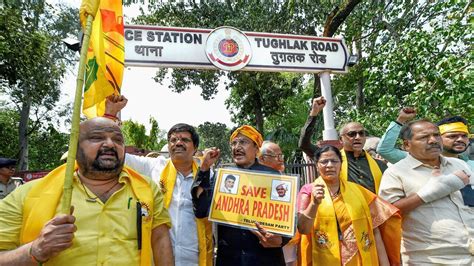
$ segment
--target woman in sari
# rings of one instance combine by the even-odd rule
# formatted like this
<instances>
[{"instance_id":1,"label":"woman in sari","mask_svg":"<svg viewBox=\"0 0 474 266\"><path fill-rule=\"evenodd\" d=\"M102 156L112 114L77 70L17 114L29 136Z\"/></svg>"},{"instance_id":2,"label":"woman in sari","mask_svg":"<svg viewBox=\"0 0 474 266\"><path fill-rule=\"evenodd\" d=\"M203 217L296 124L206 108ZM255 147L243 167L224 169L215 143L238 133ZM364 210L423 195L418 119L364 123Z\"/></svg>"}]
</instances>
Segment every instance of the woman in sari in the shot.
<instances>
[{"instance_id":1,"label":"woman in sari","mask_svg":"<svg viewBox=\"0 0 474 266\"><path fill-rule=\"evenodd\" d=\"M298 230L302 235L300 265L400 265L400 241L401 219L398 209L377 197L376 195L359 185L342 179L339 176L341 169L342 156L339 150L332 146L324 146L316 153L315 160L321 178L317 178L312 184L305 185L301 190L298 197Z\"/></svg>"}]
</instances>

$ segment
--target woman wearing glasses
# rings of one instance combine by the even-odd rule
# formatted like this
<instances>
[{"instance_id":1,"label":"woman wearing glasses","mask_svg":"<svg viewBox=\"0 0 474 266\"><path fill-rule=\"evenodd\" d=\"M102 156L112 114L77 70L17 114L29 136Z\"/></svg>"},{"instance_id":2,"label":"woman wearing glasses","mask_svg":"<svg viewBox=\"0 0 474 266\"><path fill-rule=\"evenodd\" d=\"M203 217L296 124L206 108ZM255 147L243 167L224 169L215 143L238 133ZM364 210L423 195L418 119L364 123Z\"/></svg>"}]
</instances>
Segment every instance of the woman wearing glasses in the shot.
<instances>
[{"instance_id":1,"label":"woman wearing glasses","mask_svg":"<svg viewBox=\"0 0 474 266\"><path fill-rule=\"evenodd\" d=\"M316 179L312 184L305 185L301 190L298 197L298 229L300 233L305 235L302 239L301 248L301 258L302 265L314 264L325 265L400 265L400 231L401 219L398 209L380 199L376 195L359 185L340 178L342 157L340 151L332 146L324 146L315 154L315 159L321 178Z\"/></svg>"}]
</instances>

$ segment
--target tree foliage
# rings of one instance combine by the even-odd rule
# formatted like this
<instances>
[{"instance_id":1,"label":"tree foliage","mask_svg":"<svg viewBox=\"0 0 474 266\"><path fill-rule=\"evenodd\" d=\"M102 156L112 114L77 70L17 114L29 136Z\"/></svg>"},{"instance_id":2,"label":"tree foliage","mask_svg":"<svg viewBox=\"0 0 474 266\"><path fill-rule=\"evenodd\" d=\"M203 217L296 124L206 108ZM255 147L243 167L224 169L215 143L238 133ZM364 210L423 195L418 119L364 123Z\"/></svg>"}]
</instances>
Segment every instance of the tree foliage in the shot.
<instances>
[{"instance_id":1,"label":"tree foliage","mask_svg":"<svg viewBox=\"0 0 474 266\"><path fill-rule=\"evenodd\" d=\"M138 23L168 26L214 28L224 25L233 26L245 31L271 32L308 35L343 36L351 54L358 54L361 60L344 75L334 75L332 82L336 124L340 125L348 121L358 121L364 124L373 135L381 135L390 120L394 119L402 106L408 105L416 107L420 117L427 117L435 121L447 115L462 115L474 125L474 100L472 25L472 0L410 1L290 1L213 1L161 2L149 7L149 14L138 17ZM228 73L219 71L175 70L171 73L172 79L172 89L178 92L188 89L193 85L202 87L202 96L206 99L212 98L217 89L217 82L224 80L228 81L226 88L232 91L226 103L234 122L258 125L257 118L263 117L266 137L280 142L287 157L295 150L299 132L307 116L307 101L319 94L317 75L309 84L315 84L311 95L311 87L299 88L304 85L302 77L293 77L298 86L281 74L275 74L242 72ZM155 79L162 82L168 70L160 70ZM316 134L320 139L321 127Z\"/></svg>"},{"instance_id":2,"label":"tree foliage","mask_svg":"<svg viewBox=\"0 0 474 266\"><path fill-rule=\"evenodd\" d=\"M338 5L325 1L202 1L160 2L150 6L147 15L140 16L134 21L137 23L181 27L215 28L223 25L236 27L244 31L272 32L294 34L316 35L316 31L322 32L326 15ZM217 91L218 82L224 75L228 81L226 88L231 90L231 95L226 104L232 115L232 120L239 124L248 123L256 126L260 131L264 132L264 119L272 115L282 112L285 108L281 105L281 101L298 93L296 89L301 81L301 76L294 75L293 80L289 80L280 73L237 72L227 73L219 71L175 70L171 71L171 89L178 92L188 89L193 85L197 85L202 88L202 95L204 99L210 99ZM156 82L162 82L168 72L168 69L161 69L155 78ZM342 15L335 10L334 14L339 19ZM346 1L343 3L354 3L359 1Z\"/></svg>"},{"instance_id":3,"label":"tree foliage","mask_svg":"<svg viewBox=\"0 0 474 266\"><path fill-rule=\"evenodd\" d=\"M231 153L229 143L230 131L225 124L217 122L215 123L205 122L197 127L197 131L200 137L200 142L199 149L204 150L205 148L216 147L220 149L221 153L221 157L220 157L223 162L231 162Z\"/></svg>"},{"instance_id":4,"label":"tree foliage","mask_svg":"<svg viewBox=\"0 0 474 266\"><path fill-rule=\"evenodd\" d=\"M313 82L308 82L298 86L302 87L295 95L282 100L281 104L284 108L281 112L272 115L267 118L265 122L265 126L268 130L265 135L265 139L274 141L279 144L288 161L300 159L301 152L300 154L298 147L298 142L301 128L305 124L310 108L310 100L314 94L313 87L314 86ZM318 140L322 139L322 118L320 115L313 139L315 143Z\"/></svg>"},{"instance_id":5,"label":"tree foliage","mask_svg":"<svg viewBox=\"0 0 474 266\"><path fill-rule=\"evenodd\" d=\"M30 141L29 150L29 163L30 169L41 170L53 169L61 164L60 159L61 155L67 151L67 146L69 138L68 134L62 133L55 129L54 125L51 123L46 123L31 131L29 137ZM20 117L15 110L0 108L0 133L2 137L0 140L0 157L18 158L18 126Z\"/></svg>"},{"instance_id":6,"label":"tree foliage","mask_svg":"<svg viewBox=\"0 0 474 266\"><path fill-rule=\"evenodd\" d=\"M408 1L403 4L393 2L377 9L382 14L371 20L365 19L366 24L360 26L359 38L362 38L361 49L364 56L359 66L347 75L335 77L333 85L337 108L336 114L343 120L356 120L362 122L376 135L381 135L391 119L395 118L400 108L407 105L416 107L419 117L425 117L436 121L448 115L462 115L469 121L474 121L474 97L472 37L472 27L469 23L469 1ZM363 81L364 103L358 107L354 95L357 90L357 82L361 77ZM368 11L370 6L364 6Z\"/></svg>"},{"instance_id":7,"label":"tree foliage","mask_svg":"<svg viewBox=\"0 0 474 266\"><path fill-rule=\"evenodd\" d=\"M122 132L124 136L125 140L125 145L130 146L134 146L138 148L143 149L155 151L160 151L163 146L167 143L166 132L159 129L158 122L154 118L150 117L149 124L150 122L151 128L149 134L147 134L146 129L144 125L139 123L132 120L127 120L123 122L122 127Z\"/></svg>"},{"instance_id":8,"label":"tree foliage","mask_svg":"<svg viewBox=\"0 0 474 266\"><path fill-rule=\"evenodd\" d=\"M0 30L2 34L0 41L0 57L2 61L0 65L0 92L5 93L8 97L7 105L14 107L20 117L19 121L18 140L19 149L18 158L20 159L19 168L23 170L28 169L28 140L32 132L40 128L41 124L52 120L53 112L60 95L60 80L65 74L67 65L74 58L74 54L61 44L61 39L70 34L76 35L78 27L77 20L77 10L59 5L53 7L43 0L39 1L4 1L0 9Z\"/></svg>"}]
</instances>

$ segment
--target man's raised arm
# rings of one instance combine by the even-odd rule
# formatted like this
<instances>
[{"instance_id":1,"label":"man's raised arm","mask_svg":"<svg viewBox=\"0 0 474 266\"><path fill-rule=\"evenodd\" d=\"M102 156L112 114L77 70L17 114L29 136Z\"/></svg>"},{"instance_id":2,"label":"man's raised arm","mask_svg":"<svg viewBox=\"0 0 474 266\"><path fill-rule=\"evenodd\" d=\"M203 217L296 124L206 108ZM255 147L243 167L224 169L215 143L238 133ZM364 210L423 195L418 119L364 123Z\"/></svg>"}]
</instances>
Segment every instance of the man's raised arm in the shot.
<instances>
[{"instance_id":1,"label":"man's raised arm","mask_svg":"<svg viewBox=\"0 0 474 266\"><path fill-rule=\"evenodd\" d=\"M406 157L407 153L403 151L396 148L396 142L399 136L402 125L411 120L416 116L416 112L414 108L406 107L401 109L397 118L396 121L392 121L384 134L381 138L376 150L384 159L393 164L397 162Z\"/></svg>"},{"instance_id":2,"label":"man's raised arm","mask_svg":"<svg viewBox=\"0 0 474 266\"><path fill-rule=\"evenodd\" d=\"M316 117L319 113L324 107L326 103L326 101L323 96L313 99L311 107L310 113L305 124L301 130L299 141L298 145L301 150L307 154L307 156L313 159L317 150L318 150L317 146L311 143L311 138L314 132L314 129L316 125Z\"/></svg>"}]
</instances>

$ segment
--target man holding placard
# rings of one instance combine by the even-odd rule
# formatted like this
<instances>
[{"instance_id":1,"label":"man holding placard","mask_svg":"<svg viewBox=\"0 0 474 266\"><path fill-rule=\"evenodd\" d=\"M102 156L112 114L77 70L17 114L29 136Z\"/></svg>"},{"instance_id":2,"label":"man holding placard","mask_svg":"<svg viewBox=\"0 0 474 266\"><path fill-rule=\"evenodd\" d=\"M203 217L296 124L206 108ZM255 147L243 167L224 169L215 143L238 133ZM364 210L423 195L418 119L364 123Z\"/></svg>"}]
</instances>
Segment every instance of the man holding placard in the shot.
<instances>
[{"instance_id":1,"label":"man holding placard","mask_svg":"<svg viewBox=\"0 0 474 266\"><path fill-rule=\"evenodd\" d=\"M257 231L252 231L221 224L217 225L218 245L216 265L285 265L282 248L290 239L274 234L270 233L257 223ZM239 169L262 171L268 172L274 174L278 174L278 172L266 166L260 164L257 159L263 140L262 136L255 128L245 125L236 129L231 135L230 139L233 161ZM198 218L207 217L213 194L212 190L215 184L210 182L210 166L217 161L218 151L214 149L209 149L204 152L202 164L192 191L195 213Z\"/></svg>"}]
</instances>

